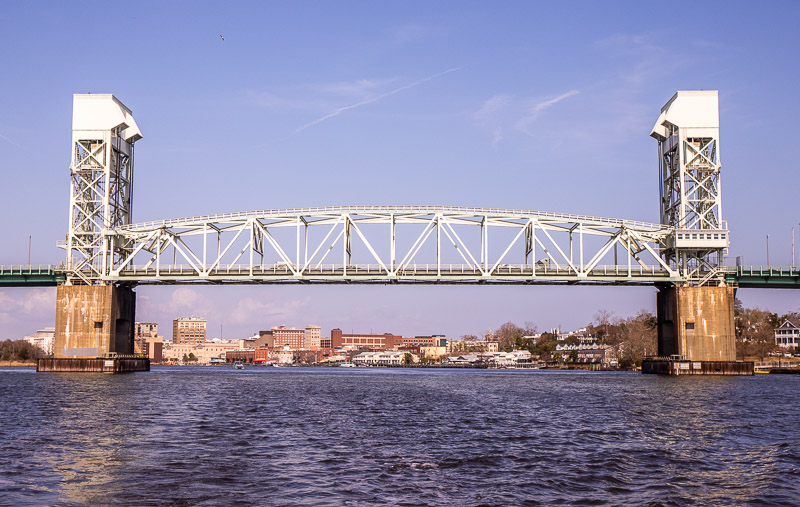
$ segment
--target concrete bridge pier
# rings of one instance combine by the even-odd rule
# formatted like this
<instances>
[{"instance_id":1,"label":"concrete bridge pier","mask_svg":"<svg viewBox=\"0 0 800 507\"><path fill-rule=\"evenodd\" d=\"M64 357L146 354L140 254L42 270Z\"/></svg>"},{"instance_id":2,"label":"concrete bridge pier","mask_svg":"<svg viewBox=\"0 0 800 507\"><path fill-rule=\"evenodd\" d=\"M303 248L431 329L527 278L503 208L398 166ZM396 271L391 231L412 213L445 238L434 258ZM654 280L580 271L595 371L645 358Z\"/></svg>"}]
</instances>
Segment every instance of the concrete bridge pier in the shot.
<instances>
[{"instance_id":1,"label":"concrete bridge pier","mask_svg":"<svg viewBox=\"0 0 800 507\"><path fill-rule=\"evenodd\" d=\"M731 287L707 286L700 287L665 285L659 287L657 299L658 337L658 358L643 361L642 373L695 374L753 374L753 363L736 361L736 344L734 318L735 289Z\"/></svg>"},{"instance_id":2,"label":"concrete bridge pier","mask_svg":"<svg viewBox=\"0 0 800 507\"><path fill-rule=\"evenodd\" d=\"M149 359L134 357L135 294L131 286L117 285L58 285L57 290L56 313L56 329L53 359L40 360L38 371L102 371L113 372L149 370Z\"/></svg>"}]
</instances>

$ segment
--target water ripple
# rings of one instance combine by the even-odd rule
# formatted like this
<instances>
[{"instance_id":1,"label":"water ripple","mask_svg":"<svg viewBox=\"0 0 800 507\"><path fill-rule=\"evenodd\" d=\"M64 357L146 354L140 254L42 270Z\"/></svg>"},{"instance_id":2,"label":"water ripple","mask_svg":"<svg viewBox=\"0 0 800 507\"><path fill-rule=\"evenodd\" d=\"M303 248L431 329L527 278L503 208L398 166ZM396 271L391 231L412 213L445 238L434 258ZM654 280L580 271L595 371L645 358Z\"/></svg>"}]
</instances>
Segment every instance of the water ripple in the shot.
<instances>
[{"instance_id":1,"label":"water ripple","mask_svg":"<svg viewBox=\"0 0 800 507\"><path fill-rule=\"evenodd\" d=\"M795 504L800 496L799 379L789 376L674 378L635 375L513 371L258 368L236 371L229 368L155 368L151 373L130 375L39 374L23 369L3 369L0 378L0 504L264 505L452 505L574 505Z\"/></svg>"}]
</instances>

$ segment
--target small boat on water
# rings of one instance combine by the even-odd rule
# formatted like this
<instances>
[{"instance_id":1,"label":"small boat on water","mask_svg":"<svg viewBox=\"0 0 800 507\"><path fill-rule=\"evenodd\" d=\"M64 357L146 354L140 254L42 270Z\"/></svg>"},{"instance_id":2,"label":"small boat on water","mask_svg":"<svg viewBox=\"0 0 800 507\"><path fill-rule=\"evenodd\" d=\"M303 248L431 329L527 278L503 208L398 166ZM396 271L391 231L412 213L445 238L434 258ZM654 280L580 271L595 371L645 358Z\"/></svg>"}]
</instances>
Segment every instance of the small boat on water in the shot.
<instances>
[{"instance_id":1,"label":"small boat on water","mask_svg":"<svg viewBox=\"0 0 800 507\"><path fill-rule=\"evenodd\" d=\"M235 361L234 364L234 369L244 369L243 363L240 361Z\"/></svg>"},{"instance_id":2,"label":"small boat on water","mask_svg":"<svg viewBox=\"0 0 800 507\"><path fill-rule=\"evenodd\" d=\"M351 362L349 362L345 361L347 362L342 362L340 365L340 367L355 367L356 365Z\"/></svg>"}]
</instances>

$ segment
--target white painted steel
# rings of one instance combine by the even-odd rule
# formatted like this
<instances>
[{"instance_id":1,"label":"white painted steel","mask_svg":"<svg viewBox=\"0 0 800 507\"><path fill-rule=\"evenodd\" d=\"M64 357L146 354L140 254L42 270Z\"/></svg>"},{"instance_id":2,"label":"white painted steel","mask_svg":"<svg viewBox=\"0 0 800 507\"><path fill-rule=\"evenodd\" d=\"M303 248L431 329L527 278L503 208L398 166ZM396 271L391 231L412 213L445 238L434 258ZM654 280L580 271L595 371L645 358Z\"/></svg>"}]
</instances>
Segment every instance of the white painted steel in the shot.
<instances>
[{"instance_id":1,"label":"white painted steel","mask_svg":"<svg viewBox=\"0 0 800 507\"><path fill-rule=\"evenodd\" d=\"M93 283L100 279L122 259L130 255L132 247L124 242L110 243L106 238L106 232L131 222L131 198L133 167L133 145L142 135L128 108L112 95L75 94L73 106L72 156L70 166L70 197L69 228L65 247L67 251L66 265L68 282Z\"/></svg>"},{"instance_id":2,"label":"white painted steel","mask_svg":"<svg viewBox=\"0 0 800 507\"><path fill-rule=\"evenodd\" d=\"M688 282L695 284L724 284L724 277L718 269L722 264L723 254L730 244L727 226L722 217L721 170L719 134L718 91L678 91L663 107L651 134L659 143L661 223L675 228L675 236L668 239L662 254L667 261Z\"/></svg>"},{"instance_id":3,"label":"white painted steel","mask_svg":"<svg viewBox=\"0 0 800 507\"><path fill-rule=\"evenodd\" d=\"M662 260L659 253L673 229L657 224L607 218L532 211L439 206L347 206L337 207L252 211L121 225L106 233L110 243L129 245L130 254L114 263L101 275L102 280L144 283L282 283L286 282L369 283L421 282L429 283L650 283L680 280L677 273ZM613 250L622 250L626 260L623 266L607 267ZM340 247L342 263L331 264L330 254ZM524 260L522 264L511 264L510 257Z\"/></svg>"}]
</instances>

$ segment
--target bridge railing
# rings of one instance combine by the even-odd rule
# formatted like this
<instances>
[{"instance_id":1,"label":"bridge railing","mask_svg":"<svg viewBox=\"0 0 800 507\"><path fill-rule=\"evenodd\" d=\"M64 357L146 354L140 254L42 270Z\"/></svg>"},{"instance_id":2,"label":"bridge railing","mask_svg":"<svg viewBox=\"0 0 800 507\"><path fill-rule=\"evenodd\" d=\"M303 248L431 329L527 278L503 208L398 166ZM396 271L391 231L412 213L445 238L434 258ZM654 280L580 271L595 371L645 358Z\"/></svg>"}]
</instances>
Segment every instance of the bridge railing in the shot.
<instances>
[{"instance_id":1,"label":"bridge railing","mask_svg":"<svg viewBox=\"0 0 800 507\"><path fill-rule=\"evenodd\" d=\"M327 264L310 267L298 267L286 264L257 265L241 264L232 264L218 266L208 272L208 276L271 276L292 278L296 273L300 276L308 275L312 276L323 275L355 276L364 275L387 276L390 272L401 276L430 275L456 276L461 275L473 277L487 275L496 276L577 276L578 272L570 267L540 266L504 264L487 270L469 264L427 264L410 264L392 271L379 264L355 264L347 265ZM630 275L636 277L662 277L667 278L672 276L660 266L644 266L638 265L629 267L617 265L600 265L585 273L589 277L605 276L624 277ZM186 264L164 265L159 267L135 265L127 267L120 272L121 277L142 278L165 276L195 276L199 274L194 266Z\"/></svg>"},{"instance_id":2,"label":"bridge railing","mask_svg":"<svg viewBox=\"0 0 800 507\"><path fill-rule=\"evenodd\" d=\"M55 265L0 265L0 275L19 275L42 274L52 274L58 272L63 272L64 268L63 266Z\"/></svg>"},{"instance_id":3,"label":"bridge railing","mask_svg":"<svg viewBox=\"0 0 800 507\"><path fill-rule=\"evenodd\" d=\"M762 266L754 265L752 266L725 266L724 268L725 272L739 275L750 276L800 276L800 266Z\"/></svg>"},{"instance_id":4,"label":"bridge railing","mask_svg":"<svg viewBox=\"0 0 800 507\"><path fill-rule=\"evenodd\" d=\"M410 205L393 206L363 205L361 206L337 206L298 208L290 208L270 210L256 210L178 218L134 223L120 228L124 230L145 230L163 226L172 226L189 222L223 222L227 220L236 220L259 217L315 215L329 213L337 214L344 213L417 213L426 214L443 212L476 215L519 216L530 216L543 217L568 221L582 221L656 231L672 229L671 227L650 222L575 214L519 209L484 208L474 207Z\"/></svg>"}]
</instances>

